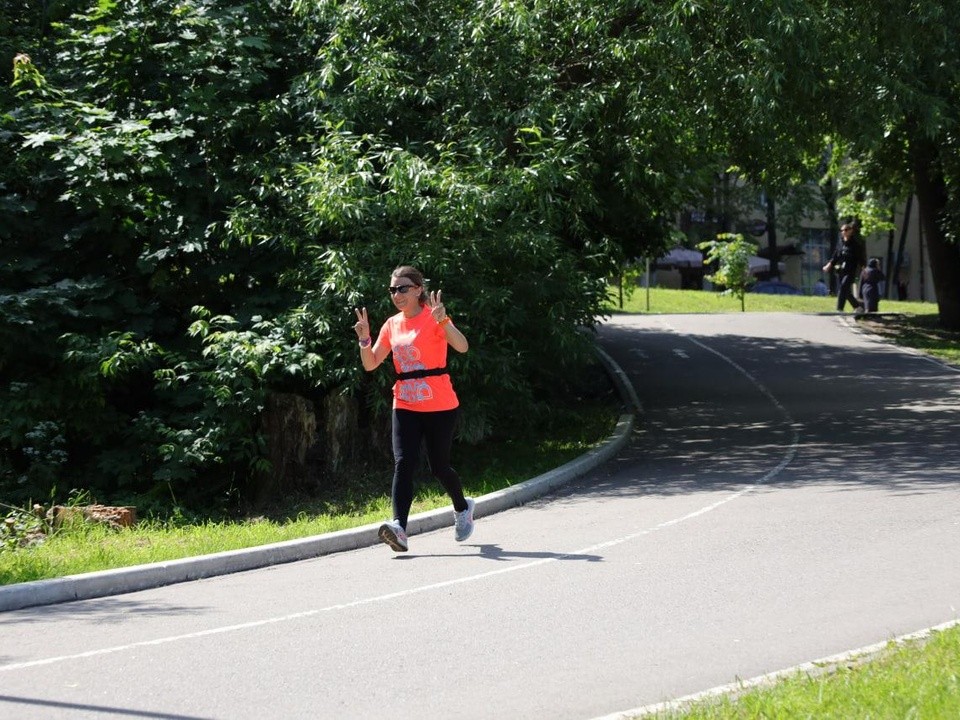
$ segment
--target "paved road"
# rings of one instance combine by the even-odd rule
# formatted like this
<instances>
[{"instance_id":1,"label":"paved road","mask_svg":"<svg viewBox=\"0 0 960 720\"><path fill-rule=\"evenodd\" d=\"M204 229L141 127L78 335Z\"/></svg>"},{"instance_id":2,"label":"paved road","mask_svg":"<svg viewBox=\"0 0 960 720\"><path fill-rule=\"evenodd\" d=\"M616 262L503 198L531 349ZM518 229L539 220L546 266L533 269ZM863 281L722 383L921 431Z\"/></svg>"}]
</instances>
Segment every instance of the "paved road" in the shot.
<instances>
[{"instance_id":1,"label":"paved road","mask_svg":"<svg viewBox=\"0 0 960 720\"><path fill-rule=\"evenodd\" d=\"M752 677L955 619L960 611L960 442L960 373L876 342L833 316L753 315L616 317L601 330L601 343L630 376L645 408L632 441L616 458L578 482L524 507L480 519L474 539L458 546L450 529L413 536L409 556L395 556L382 545L270 568L108 598L13 611L0 615L0 717L33 718L567 718L583 720Z\"/></svg>"}]
</instances>

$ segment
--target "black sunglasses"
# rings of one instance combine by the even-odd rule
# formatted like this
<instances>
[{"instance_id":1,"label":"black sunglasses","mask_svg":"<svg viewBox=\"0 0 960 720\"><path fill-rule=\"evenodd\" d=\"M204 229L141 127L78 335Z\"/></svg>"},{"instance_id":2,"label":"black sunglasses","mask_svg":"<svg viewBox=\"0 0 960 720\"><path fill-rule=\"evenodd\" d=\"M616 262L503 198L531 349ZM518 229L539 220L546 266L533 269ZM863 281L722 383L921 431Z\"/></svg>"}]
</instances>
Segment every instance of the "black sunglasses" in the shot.
<instances>
[{"instance_id":1,"label":"black sunglasses","mask_svg":"<svg viewBox=\"0 0 960 720\"><path fill-rule=\"evenodd\" d=\"M398 293L402 295L405 294L408 290L417 286L413 284L409 284L407 285L393 286L389 286L388 290L391 295Z\"/></svg>"}]
</instances>

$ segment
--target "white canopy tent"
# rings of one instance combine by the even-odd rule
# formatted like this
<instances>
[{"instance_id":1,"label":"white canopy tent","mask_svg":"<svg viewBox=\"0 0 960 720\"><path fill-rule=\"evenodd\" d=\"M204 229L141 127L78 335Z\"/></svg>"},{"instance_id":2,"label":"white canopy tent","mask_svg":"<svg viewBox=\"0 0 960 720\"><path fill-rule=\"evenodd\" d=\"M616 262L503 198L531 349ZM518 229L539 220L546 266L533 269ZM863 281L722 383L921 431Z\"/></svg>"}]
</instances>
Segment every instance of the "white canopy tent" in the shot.
<instances>
[{"instance_id":1,"label":"white canopy tent","mask_svg":"<svg viewBox=\"0 0 960 720\"><path fill-rule=\"evenodd\" d=\"M754 275L769 271L770 267L770 263L769 259L762 258L758 256L750 256L749 261L749 272ZM781 273L785 272L785 264L781 260L778 264L778 271Z\"/></svg>"}]
</instances>

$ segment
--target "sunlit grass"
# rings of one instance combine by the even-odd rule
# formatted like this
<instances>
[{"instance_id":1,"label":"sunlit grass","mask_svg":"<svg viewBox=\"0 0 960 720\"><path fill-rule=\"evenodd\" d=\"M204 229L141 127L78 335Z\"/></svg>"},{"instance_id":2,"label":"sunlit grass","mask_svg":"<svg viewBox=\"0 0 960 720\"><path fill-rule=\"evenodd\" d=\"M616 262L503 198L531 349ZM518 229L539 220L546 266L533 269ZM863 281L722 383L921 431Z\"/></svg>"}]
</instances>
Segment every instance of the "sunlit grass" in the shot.
<instances>
[{"instance_id":1,"label":"sunlit grass","mask_svg":"<svg viewBox=\"0 0 960 720\"><path fill-rule=\"evenodd\" d=\"M947 331L938 326L939 311L936 303L881 300L878 314L859 317L857 321L863 329L879 334L891 342L916 349L960 366L960 333ZM706 291L651 288L648 299L646 288L637 288L629 298L625 297L622 310L616 288L611 288L609 309L612 314L625 313L658 314L741 313L739 300L732 296ZM752 294L747 294L745 312L777 312L836 313L836 298L829 297ZM854 317L848 305L847 315Z\"/></svg>"},{"instance_id":2,"label":"sunlit grass","mask_svg":"<svg viewBox=\"0 0 960 720\"><path fill-rule=\"evenodd\" d=\"M386 516L388 504L381 498L371 503L369 512L365 514L304 516L286 521L261 520L253 522L207 522L196 524L178 525L172 522L145 522L132 529L113 530L101 525L93 525L54 535L42 544L12 552L0 553L0 584L8 584L169 560L249 547L310 536L361 525Z\"/></svg>"},{"instance_id":3,"label":"sunlit grass","mask_svg":"<svg viewBox=\"0 0 960 720\"><path fill-rule=\"evenodd\" d=\"M273 510L268 516L232 521L183 522L146 520L129 529L113 530L97 525L86 525L52 535L41 544L12 551L0 551L0 585L171 560L301 538L373 523L391 517L388 469L354 479L348 487L332 488L325 497ZM458 446L455 450L455 463L463 479L466 494L477 496L514 485L573 460L609 437L615 427L619 406L612 397L578 407L538 439L490 441L478 447ZM436 482L422 480L411 513L450 506L450 501Z\"/></svg>"},{"instance_id":4,"label":"sunlit grass","mask_svg":"<svg viewBox=\"0 0 960 720\"><path fill-rule=\"evenodd\" d=\"M911 718L935 720L960 717L960 626L935 633L925 642L916 641L890 646L877 657L838 668L833 672L814 674L800 673L771 686L749 691L739 697L706 700L684 711L660 713L654 716L662 720L735 720L813 718L817 720L848 720L852 719L897 720Z\"/></svg>"},{"instance_id":5,"label":"sunlit grass","mask_svg":"<svg viewBox=\"0 0 960 720\"><path fill-rule=\"evenodd\" d=\"M865 317L860 321L863 327L899 345L916 349L953 364L960 365L960 332L946 330L938 326L936 315L917 315L899 318L875 317Z\"/></svg>"},{"instance_id":6,"label":"sunlit grass","mask_svg":"<svg viewBox=\"0 0 960 720\"><path fill-rule=\"evenodd\" d=\"M741 312L739 299L732 295L707 291L682 290L661 288L649 288L649 310L647 288L636 287L620 308L617 290L614 286L610 290L610 301L608 306L611 312L666 314L683 313L724 313ZM745 312L800 312L809 313L836 312L836 298L800 295L771 295L756 293L746 293ZM879 306L880 313L900 313L912 315L938 315L938 307L936 303L908 301L881 300Z\"/></svg>"}]
</instances>

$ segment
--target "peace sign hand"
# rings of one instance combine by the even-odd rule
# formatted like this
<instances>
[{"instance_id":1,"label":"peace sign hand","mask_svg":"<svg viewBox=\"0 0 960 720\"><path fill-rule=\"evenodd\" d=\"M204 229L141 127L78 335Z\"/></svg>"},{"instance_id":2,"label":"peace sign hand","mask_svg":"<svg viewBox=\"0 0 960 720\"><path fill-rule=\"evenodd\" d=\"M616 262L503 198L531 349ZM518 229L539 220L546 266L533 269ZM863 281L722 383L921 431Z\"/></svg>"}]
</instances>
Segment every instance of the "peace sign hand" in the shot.
<instances>
[{"instance_id":1,"label":"peace sign hand","mask_svg":"<svg viewBox=\"0 0 960 720\"><path fill-rule=\"evenodd\" d=\"M367 310L365 307L360 309L355 308L355 312L357 317L357 322L353 327L359 339L364 340L370 338L370 328L368 318Z\"/></svg>"},{"instance_id":2,"label":"peace sign hand","mask_svg":"<svg viewBox=\"0 0 960 720\"><path fill-rule=\"evenodd\" d=\"M428 300L428 306L430 307L433 318L439 323L443 321L446 316L445 308L442 302L442 291L440 290L434 292L430 292Z\"/></svg>"}]
</instances>

